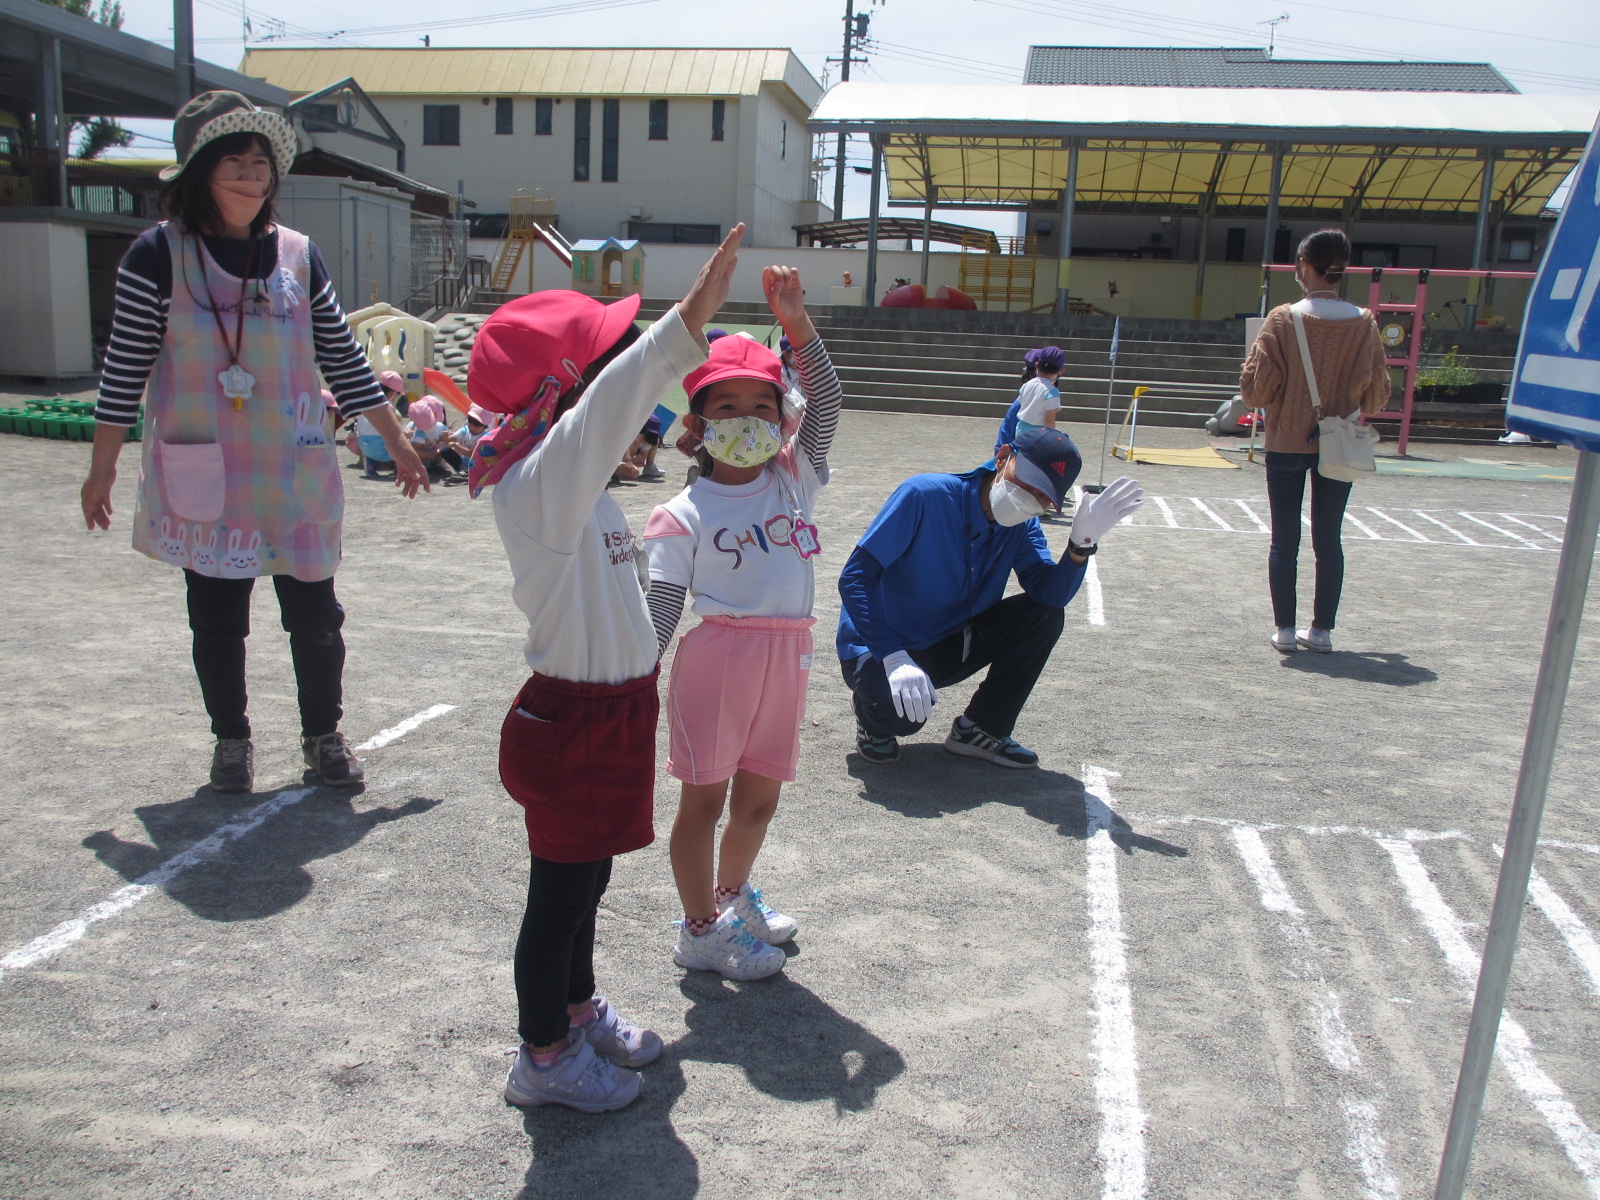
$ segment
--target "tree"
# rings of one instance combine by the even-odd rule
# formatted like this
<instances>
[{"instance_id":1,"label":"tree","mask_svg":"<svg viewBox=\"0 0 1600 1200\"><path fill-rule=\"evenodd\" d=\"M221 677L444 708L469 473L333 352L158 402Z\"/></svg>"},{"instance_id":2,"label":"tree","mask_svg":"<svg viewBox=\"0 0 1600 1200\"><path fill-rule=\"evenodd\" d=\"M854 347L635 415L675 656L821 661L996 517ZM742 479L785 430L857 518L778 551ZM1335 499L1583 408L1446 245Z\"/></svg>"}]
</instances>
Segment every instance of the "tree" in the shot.
<instances>
[{"instance_id":1,"label":"tree","mask_svg":"<svg viewBox=\"0 0 1600 1200\"><path fill-rule=\"evenodd\" d=\"M134 135L113 118L96 116L87 118L74 118L67 140L75 133L81 134L73 156L79 159L94 159L110 148L129 146ZM64 0L40 0L72 15L85 18L112 29L121 29L124 22L121 0Z\"/></svg>"}]
</instances>

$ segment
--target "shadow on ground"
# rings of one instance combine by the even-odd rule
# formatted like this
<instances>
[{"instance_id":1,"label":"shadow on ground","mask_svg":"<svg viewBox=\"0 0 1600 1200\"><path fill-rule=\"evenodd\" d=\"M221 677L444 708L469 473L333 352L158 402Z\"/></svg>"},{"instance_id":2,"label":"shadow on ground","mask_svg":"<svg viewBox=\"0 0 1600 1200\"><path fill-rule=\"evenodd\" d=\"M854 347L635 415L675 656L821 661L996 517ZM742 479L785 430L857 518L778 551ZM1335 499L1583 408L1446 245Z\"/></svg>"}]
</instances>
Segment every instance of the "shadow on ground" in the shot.
<instances>
[{"instance_id":1,"label":"shadow on ground","mask_svg":"<svg viewBox=\"0 0 1600 1200\"><path fill-rule=\"evenodd\" d=\"M1399 687L1436 682L1439 677L1433 670L1411 663L1404 654L1368 652L1362 653L1335 650L1329 653L1299 652L1282 655L1281 666L1305 673Z\"/></svg>"},{"instance_id":2,"label":"shadow on ground","mask_svg":"<svg viewBox=\"0 0 1600 1200\"><path fill-rule=\"evenodd\" d=\"M666 1048L660 1060L644 1069L645 1085L640 1099L624 1110L596 1118L553 1106L528 1111L523 1122L533 1154L519 1200L553 1200L581 1196L595 1200L682 1200L699 1194L699 1161L673 1128L671 1113L686 1089L685 1063L725 1064L741 1068L749 1085L774 1099L794 1103L830 1102L836 1114L871 1109L878 1092L906 1069L900 1052L784 974L749 983L732 983L706 972L690 972L679 984L688 1003L686 1036ZM749 1156L779 1152L782 1130L767 1130L755 1139L740 1120L714 1117L695 1126L714 1155L724 1143L730 1154ZM725 1106L736 1111L739 1098L730 1094Z\"/></svg>"},{"instance_id":3,"label":"shadow on ground","mask_svg":"<svg viewBox=\"0 0 1600 1200\"><path fill-rule=\"evenodd\" d=\"M1089 836L1089 808L1092 803L1097 812L1104 807L1098 800L1087 801L1083 782L1069 774L1045 769L1012 770L949 754L937 743L902 745L900 761L889 764L873 764L856 754L848 755L848 772L861 783L860 797L904 816L923 819L970 811L990 804L1015 805L1040 822L1053 825L1061 836L1084 840ZM1119 814L1110 812L1110 839L1127 854L1140 850L1170 857L1187 857L1187 849L1137 832Z\"/></svg>"},{"instance_id":4,"label":"shadow on ground","mask_svg":"<svg viewBox=\"0 0 1600 1200\"><path fill-rule=\"evenodd\" d=\"M135 808L153 845L122 840L109 830L96 831L81 842L104 864L130 882L154 882L201 919L219 921L253 920L271 916L292 907L310 893L314 880L303 864L346 851L380 824L427 811L441 802L418 796L397 807L355 810L354 799L363 789L307 787L260 793L219 793L205 786L183 800ZM214 835L224 844L169 879L145 880L146 876ZM278 801L283 806L233 838L227 827L249 826L253 813Z\"/></svg>"}]
</instances>

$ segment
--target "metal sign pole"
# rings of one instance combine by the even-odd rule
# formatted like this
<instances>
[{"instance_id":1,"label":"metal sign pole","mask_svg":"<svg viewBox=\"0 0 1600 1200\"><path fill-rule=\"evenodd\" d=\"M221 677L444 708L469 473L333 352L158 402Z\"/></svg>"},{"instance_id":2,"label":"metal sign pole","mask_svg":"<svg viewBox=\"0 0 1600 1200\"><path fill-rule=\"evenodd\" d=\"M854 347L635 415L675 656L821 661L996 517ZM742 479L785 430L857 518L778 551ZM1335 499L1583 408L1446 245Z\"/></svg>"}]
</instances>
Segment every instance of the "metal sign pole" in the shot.
<instances>
[{"instance_id":1,"label":"metal sign pole","mask_svg":"<svg viewBox=\"0 0 1600 1200\"><path fill-rule=\"evenodd\" d=\"M1120 339L1120 316L1114 321L1114 330L1109 352L1110 369L1109 373L1098 479L1096 485L1085 485L1084 490L1089 493L1098 493L1104 491L1104 473L1115 376L1116 362Z\"/></svg>"},{"instance_id":2,"label":"metal sign pole","mask_svg":"<svg viewBox=\"0 0 1600 1200\"><path fill-rule=\"evenodd\" d=\"M1460 1200L1464 1190L1515 951L1535 853L1600 524L1600 454L1584 449L1579 458L1517 787L1494 904L1447 1135L1434 1194L1436 1200Z\"/></svg>"}]
</instances>

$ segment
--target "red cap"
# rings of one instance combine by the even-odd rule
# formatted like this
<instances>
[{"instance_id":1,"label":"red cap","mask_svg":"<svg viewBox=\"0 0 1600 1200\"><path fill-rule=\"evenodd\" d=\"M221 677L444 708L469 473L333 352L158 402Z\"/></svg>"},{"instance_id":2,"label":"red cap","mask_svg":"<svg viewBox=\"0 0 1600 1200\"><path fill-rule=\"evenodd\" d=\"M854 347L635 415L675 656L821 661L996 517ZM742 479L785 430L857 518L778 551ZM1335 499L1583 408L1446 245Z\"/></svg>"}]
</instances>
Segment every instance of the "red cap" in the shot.
<instances>
[{"instance_id":1,"label":"red cap","mask_svg":"<svg viewBox=\"0 0 1600 1200\"><path fill-rule=\"evenodd\" d=\"M608 305L570 290L548 290L519 297L501 306L483 324L477 334L470 359L468 389L474 402L495 413L519 414L532 401L547 377L555 377L563 391L580 381L586 368L615 344L635 318L642 298L637 294L623 297Z\"/></svg>"},{"instance_id":2,"label":"red cap","mask_svg":"<svg viewBox=\"0 0 1600 1200\"><path fill-rule=\"evenodd\" d=\"M783 391L781 358L750 337L736 334L712 341L708 361L685 377L683 386L690 399L703 388L726 379L747 378L772 383L781 395Z\"/></svg>"}]
</instances>

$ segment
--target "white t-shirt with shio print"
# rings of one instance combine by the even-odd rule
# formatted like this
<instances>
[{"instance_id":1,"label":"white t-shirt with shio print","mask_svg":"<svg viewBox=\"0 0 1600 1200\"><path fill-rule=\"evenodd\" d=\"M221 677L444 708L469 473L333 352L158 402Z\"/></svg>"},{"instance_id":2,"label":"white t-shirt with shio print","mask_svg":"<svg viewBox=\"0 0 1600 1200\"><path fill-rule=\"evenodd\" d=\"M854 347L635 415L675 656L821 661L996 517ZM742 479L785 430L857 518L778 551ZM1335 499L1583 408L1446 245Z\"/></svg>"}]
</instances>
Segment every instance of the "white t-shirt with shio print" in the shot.
<instances>
[{"instance_id":1,"label":"white t-shirt with shio print","mask_svg":"<svg viewBox=\"0 0 1600 1200\"><path fill-rule=\"evenodd\" d=\"M1056 411L1060 408L1059 390L1052 382L1036 376L1023 384L1019 392L1021 403L1018 413L1018 420L1034 425L1043 426L1048 413Z\"/></svg>"},{"instance_id":2,"label":"white t-shirt with shio print","mask_svg":"<svg viewBox=\"0 0 1600 1200\"><path fill-rule=\"evenodd\" d=\"M689 589L696 616L805 618L813 614L815 556L802 559L792 540L796 514L811 524L814 501L827 480L826 463L819 474L791 440L755 481L741 485L719 484L703 478L652 512L644 536L651 580L683 586Z\"/></svg>"}]
</instances>

